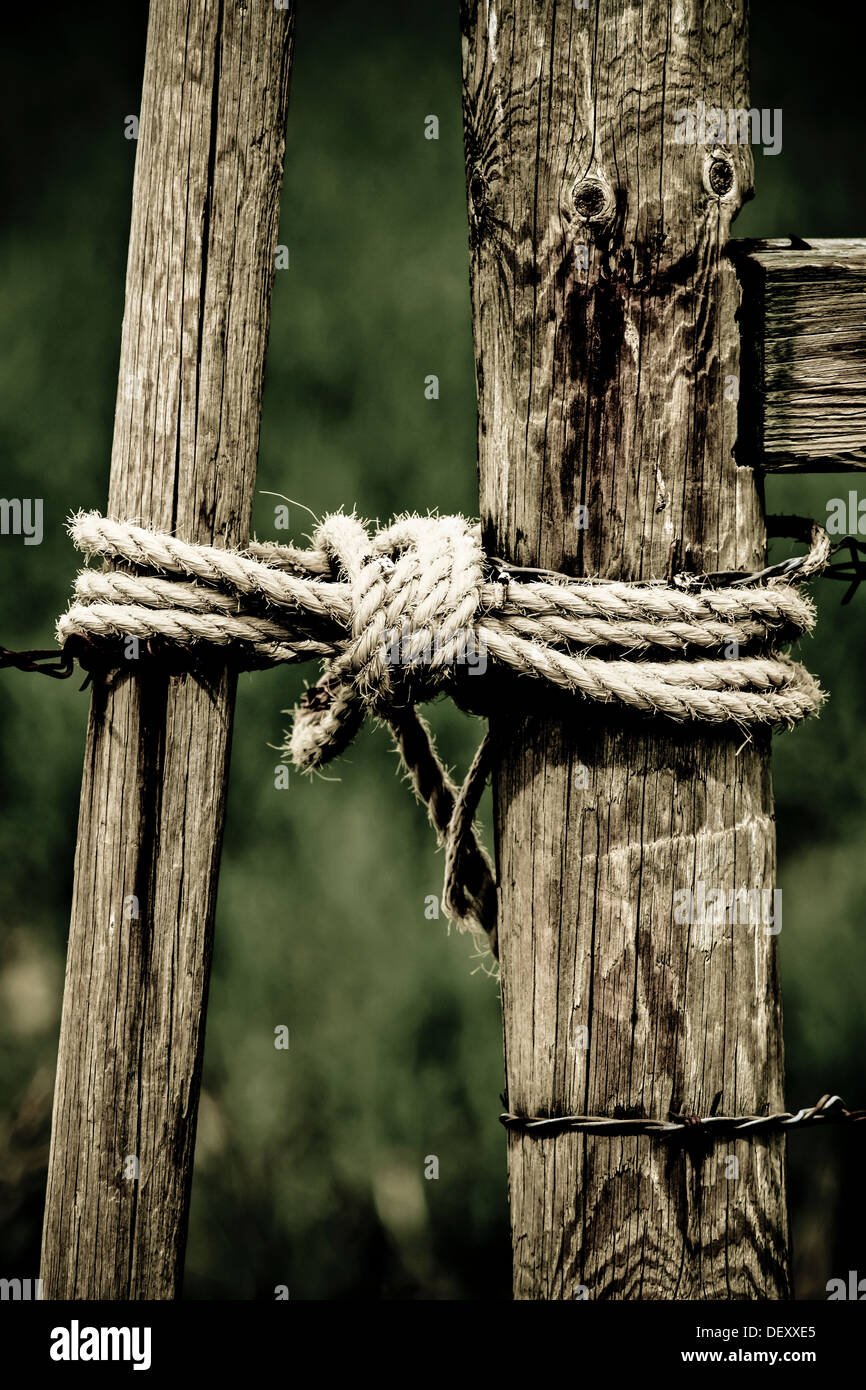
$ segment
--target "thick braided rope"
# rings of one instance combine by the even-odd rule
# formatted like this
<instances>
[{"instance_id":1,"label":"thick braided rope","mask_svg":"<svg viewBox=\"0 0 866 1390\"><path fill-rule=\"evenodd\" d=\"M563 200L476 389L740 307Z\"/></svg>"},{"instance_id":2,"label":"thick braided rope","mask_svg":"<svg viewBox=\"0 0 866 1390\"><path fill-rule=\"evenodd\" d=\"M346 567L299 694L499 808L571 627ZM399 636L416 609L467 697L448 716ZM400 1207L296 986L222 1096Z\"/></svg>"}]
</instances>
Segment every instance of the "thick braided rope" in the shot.
<instances>
[{"instance_id":1,"label":"thick braided rope","mask_svg":"<svg viewBox=\"0 0 866 1390\"><path fill-rule=\"evenodd\" d=\"M619 704L677 719L789 726L817 711L824 697L811 675L776 649L814 627L814 608L790 583L767 570L753 584L734 580L718 587L687 576L672 584L577 580L546 574L530 579L485 557L478 528L459 516L402 518L373 534L354 516L330 515L318 526L311 548L253 543L243 553L197 544L82 512L70 520L69 532L80 551L127 567L79 573L69 609L57 622L58 641L110 642L121 637L231 648L247 667L324 658L324 673L296 710L287 750L301 770L319 768L346 748L369 712L388 722L416 790L426 805L446 856L445 911L463 925L483 928L495 944L495 893L489 863L471 827L487 771L488 744L484 743L459 794L451 783L414 706L451 684L462 667L481 672L489 657L498 666L598 702ZM798 579L820 571L829 547L821 532L799 565Z\"/></svg>"}]
</instances>

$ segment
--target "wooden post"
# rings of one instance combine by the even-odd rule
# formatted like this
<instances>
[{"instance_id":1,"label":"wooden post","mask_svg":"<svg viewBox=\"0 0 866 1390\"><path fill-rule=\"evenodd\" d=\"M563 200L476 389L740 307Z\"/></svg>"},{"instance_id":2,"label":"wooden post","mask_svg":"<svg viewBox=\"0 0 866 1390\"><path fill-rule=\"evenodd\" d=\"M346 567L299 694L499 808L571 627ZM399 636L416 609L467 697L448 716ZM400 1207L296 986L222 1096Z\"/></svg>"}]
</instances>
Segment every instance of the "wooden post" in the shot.
<instances>
[{"instance_id":1,"label":"wooden post","mask_svg":"<svg viewBox=\"0 0 866 1390\"><path fill-rule=\"evenodd\" d=\"M732 217L752 191L752 154L746 143L719 149L677 140L681 112L706 105L747 110L747 35L743 3L600 0L587 8L548 0L474 0L463 5L465 124L479 420L481 507L487 550L518 564L626 580L663 578L680 569L755 569L764 561L765 533L755 474L736 463L740 285L725 246ZM776 928L677 921L684 891L773 888L774 834L769 739L759 734L642 720L575 702L543 708L529 696L493 721L503 749L494 780L508 1107L516 1113L665 1116L672 1110L708 1114L718 1093L723 1114L783 1107L783 1066ZM516 1297L529 1299L763 1299L789 1296L784 1153L781 1138L718 1143L706 1150L649 1137L562 1136L535 1140L517 1133L507 1139Z\"/></svg>"},{"instance_id":2,"label":"wooden post","mask_svg":"<svg viewBox=\"0 0 866 1390\"><path fill-rule=\"evenodd\" d=\"M112 682L95 682L85 758L43 1239L42 1276L46 1299L165 1299L179 1295L183 1269L218 870L223 829L235 682L222 663L169 677L143 648ZM270 4L210 5L201 0L155 0L151 3L136 168L109 502L109 515L170 531L190 541L237 546L248 538L257 457L263 372L278 222L295 8Z\"/></svg>"}]
</instances>

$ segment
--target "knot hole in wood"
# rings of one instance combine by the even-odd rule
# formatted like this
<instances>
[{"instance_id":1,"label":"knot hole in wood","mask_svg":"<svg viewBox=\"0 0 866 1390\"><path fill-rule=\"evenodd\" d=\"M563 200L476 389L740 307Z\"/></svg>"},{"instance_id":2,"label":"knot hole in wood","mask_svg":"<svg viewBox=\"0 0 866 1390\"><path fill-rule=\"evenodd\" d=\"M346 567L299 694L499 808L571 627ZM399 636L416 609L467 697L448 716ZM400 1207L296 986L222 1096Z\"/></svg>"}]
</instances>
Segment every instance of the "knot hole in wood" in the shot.
<instances>
[{"instance_id":1,"label":"knot hole in wood","mask_svg":"<svg viewBox=\"0 0 866 1390\"><path fill-rule=\"evenodd\" d=\"M730 155L726 150L717 147L707 153L704 160L703 175L704 188L715 198L729 200L736 194L736 176L733 162Z\"/></svg>"},{"instance_id":2,"label":"knot hole in wood","mask_svg":"<svg viewBox=\"0 0 866 1390\"><path fill-rule=\"evenodd\" d=\"M572 191L572 201L578 219L589 227L599 230L605 227L612 221L615 211L615 200L613 189L604 179L594 176L589 176L577 181Z\"/></svg>"}]
</instances>

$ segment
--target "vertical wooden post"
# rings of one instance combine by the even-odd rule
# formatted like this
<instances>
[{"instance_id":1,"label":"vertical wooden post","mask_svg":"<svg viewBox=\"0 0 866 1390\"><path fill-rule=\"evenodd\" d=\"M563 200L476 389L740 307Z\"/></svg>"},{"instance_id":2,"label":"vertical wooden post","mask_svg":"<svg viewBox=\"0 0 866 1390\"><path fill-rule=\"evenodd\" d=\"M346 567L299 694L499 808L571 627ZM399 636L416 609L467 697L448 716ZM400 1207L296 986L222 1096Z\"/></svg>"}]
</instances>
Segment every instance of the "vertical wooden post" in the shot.
<instances>
[{"instance_id":1,"label":"vertical wooden post","mask_svg":"<svg viewBox=\"0 0 866 1390\"><path fill-rule=\"evenodd\" d=\"M720 150L676 138L683 110L748 108L744 1L595 0L586 8L556 0L468 0L463 6L465 124L478 399L482 518L488 550L519 564L627 580L665 577L678 569L753 569L763 561L765 534L754 474L736 465L739 287L725 248L732 217L752 191L752 155L747 144ZM707 1114L719 1091L724 1114L783 1105L783 1071L776 935L762 927L677 921L682 890L773 887L774 827L768 739L737 730L644 721L577 703L542 708L527 692L525 706L495 716L504 751L494 779L508 1106L518 1113L666 1116L671 1109ZM718 1143L705 1152L656 1138L565 1135L539 1140L517 1134L507 1140L517 1298L664 1299L784 1298L789 1295L783 1140Z\"/></svg>"},{"instance_id":2,"label":"vertical wooden post","mask_svg":"<svg viewBox=\"0 0 866 1390\"><path fill-rule=\"evenodd\" d=\"M42 1275L45 1298L170 1298L178 1295L182 1278L235 685L222 664L170 677L142 650L112 681L95 683L85 758L43 1242ZM109 514L175 533L190 541L237 545L248 539L258 446L263 371L278 225L294 14L271 3L207 4L205 0L153 0L150 13L135 179L109 503Z\"/></svg>"}]
</instances>

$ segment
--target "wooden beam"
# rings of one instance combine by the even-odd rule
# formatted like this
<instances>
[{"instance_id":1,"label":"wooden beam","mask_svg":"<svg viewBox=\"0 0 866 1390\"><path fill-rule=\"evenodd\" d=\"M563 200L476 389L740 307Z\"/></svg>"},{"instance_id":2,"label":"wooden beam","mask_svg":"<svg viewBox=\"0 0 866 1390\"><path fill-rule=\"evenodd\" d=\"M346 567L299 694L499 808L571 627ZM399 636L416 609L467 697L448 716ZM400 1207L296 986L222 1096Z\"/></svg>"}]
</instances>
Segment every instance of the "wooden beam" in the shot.
<instances>
[{"instance_id":1,"label":"wooden beam","mask_svg":"<svg viewBox=\"0 0 866 1390\"><path fill-rule=\"evenodd\" d=\"M54 1111L42 1258L44 1297L52 1299L165 1299L181 1291L218 872L224 820L235 680L222 663L172 676L143 649L110 679L96 676L87 738ZM207 4L202 0L153 0L150 12L136 168L108 512L200 542L232 546L248 540L258 446L263 371L277 235L295 7Z\"/></svg>"},{"instance_id":2,"label":"wooden beam","mask_svg":"<svg viewBox=\"0 0 866 1390\"><path fill-rule=\"evenodd\" d=\"M736 454L739 463L769 471L836 471L866 468L866 240L801 240L731 241L730 250L744 286L741 425Z\"/></svg>"},{"instance_id":3,"label":"wooden beam","mask_svg":"<svg viewBox=\"0 0 866 1390\"><path fill-rule=\"evenodd\" d=\"M463 7L465 125L483 528L487 551L519 564L627 580L665 577L677 569L751 569L762 564L766 538L754 472L734 463L738 403L725 392L725 378L739 374L738 280L724 249L733 215L752 192L752 151L741 145L720 153L675 140L676 113L702 101L747 110L747 32L743 0L603 1L586 9L549 0L467 0ZM705 887L772 889L774 834L769 742L764 736L632 718L575 701L546 705L524 684L491 718L501 754L494 781L507 1094L511 1111L528 1115L667 1116L671 1109L706 1115L718 1094L725 1114L757 1113L784 1100L777 936L760 927L677 920L678 895ZM560 1136L541 1139L508 1133L515 1296L527 1299L763 1299L789 1296L783 1141L777 1138L716 1144L706 1151L649 1137Z\"/></svg>"}]
</instances>

